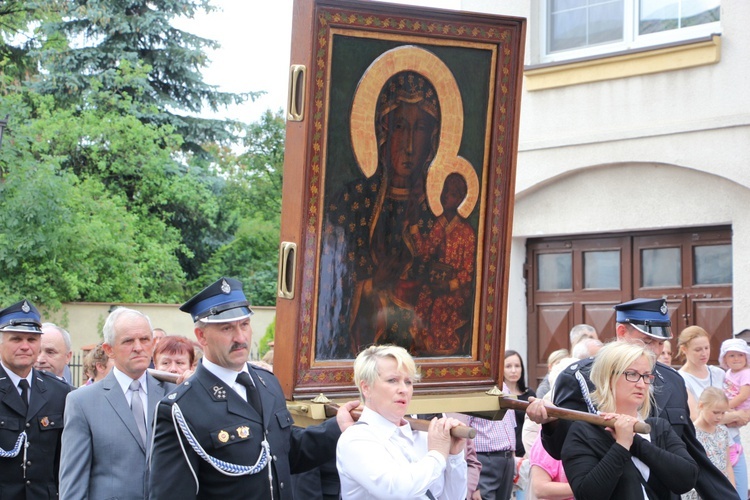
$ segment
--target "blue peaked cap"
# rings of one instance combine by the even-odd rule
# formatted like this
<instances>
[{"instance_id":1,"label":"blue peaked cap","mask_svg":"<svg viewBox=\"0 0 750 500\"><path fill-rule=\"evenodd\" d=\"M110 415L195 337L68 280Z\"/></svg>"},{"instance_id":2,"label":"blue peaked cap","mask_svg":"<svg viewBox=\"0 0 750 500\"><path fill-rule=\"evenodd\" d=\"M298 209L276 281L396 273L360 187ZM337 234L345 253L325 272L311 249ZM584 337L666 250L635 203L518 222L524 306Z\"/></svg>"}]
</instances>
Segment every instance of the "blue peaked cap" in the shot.
<instances>
[{"instance_id":1,"label":"blue peaked cap","mask_svg":"<svg viewBox=\"0 0 750 500\"><path fill-rule=\"evenodd\" d=\"M25 299L0 311L0 332L7 332L28 333L41 334L41 321L39 312L35 306Z\"/></svg>"},{"instance_id":2,"label":"blue peaked cap","mask_svg":"<svg viewBox=\"0 0 750 500\"><path fill-rule=\"evenodd\" d=\"M628 323L643 333L652 337L660 339L668 339L672 338L671 329L671 321L667 304L665 299L638 298L615 306L617 323Z\"/></svg>"},{"instance_id":3,"label":"blue peaked cap","mask_svg":"<svg viewBox=\"0 0 750 500\"><path fill-rule=\"evenodd\" d=\"M252 311L242 289L242 283L235 279L222 277L194 296L180 307L181 311L189 313L194 322L199 320L209 323L220 323L240 320L253 315Z\"/></svg>"}]
</instances>

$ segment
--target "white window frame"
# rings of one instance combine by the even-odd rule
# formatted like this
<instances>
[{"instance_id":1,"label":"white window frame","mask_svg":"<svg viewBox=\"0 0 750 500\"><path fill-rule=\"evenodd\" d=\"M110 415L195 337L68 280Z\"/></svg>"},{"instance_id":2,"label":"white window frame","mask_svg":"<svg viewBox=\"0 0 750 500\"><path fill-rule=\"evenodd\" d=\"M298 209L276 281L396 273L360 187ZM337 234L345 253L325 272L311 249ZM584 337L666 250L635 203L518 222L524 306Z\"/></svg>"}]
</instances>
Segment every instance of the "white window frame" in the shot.
<instances>
[{"instance_id":1,"label":"white window frame","mask_svg":"<svg viewBox=\"0 0 750 500\"><path fill-rule=\"evenodd\" d=\"M639 0L623 0L624 11L623 22L623 40L574 49L564 50L552 53L547 53L548 13L549 0L539 0L540 5L539 20L539 47L540 51L538 63L544 64L548 63L563 62L568 60L604 56L614 53L619 53L630 50L701 39L713 34L721 34L721 21L642 35L637 34L639 14Z\"/></svg>"}]
</instances>

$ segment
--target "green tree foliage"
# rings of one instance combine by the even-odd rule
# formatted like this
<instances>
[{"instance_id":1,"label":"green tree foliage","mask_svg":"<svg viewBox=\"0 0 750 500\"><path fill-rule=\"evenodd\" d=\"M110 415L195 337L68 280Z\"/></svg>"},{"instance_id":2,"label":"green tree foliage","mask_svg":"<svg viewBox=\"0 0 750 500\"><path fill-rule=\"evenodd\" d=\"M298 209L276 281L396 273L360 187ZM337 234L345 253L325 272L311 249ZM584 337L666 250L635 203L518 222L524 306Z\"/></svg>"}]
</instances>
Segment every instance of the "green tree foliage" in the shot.
<instances>
[{"instance_id":1,"label":"green tree foliage","mask_svg":"<svg viewBox=\"0 0 750 500\"><path fill-rule=\"evenodd\" d=\"M8 84L19 84L24 81L39 73L38 59L31 56L32 52L40 47L40 39L35 36L33 30L42 20L57 20L57 14L37 3L26 0L1 0L0 5L0 56L0 78L5 84L0 83L0 91Z\"/></svg>"},{"instance_id":2,"label":"green tree foliage","mask_svg":"<svg viewBox=\"0 0 750 500\"><path fill-rule=\"evenodd\" d=\"M11 101L15 119L12 140L5 140L0 153L0 159L12 158L13 167L3 176L0 188L0 282L10 295L33 297L41 303L53 305L63 301L176 301L181 297L184 275L176 256L182 249L178 230L144 210L133 210L126 193L111 189L106 183L106 177L75 172L62 166L76 154L87 156L94 163L104 164L116 157L124 171L129 163L143 164L146 157L155 165L171 161L168 152L156 146L155 142L180 141L169 130L149 127L126 115L93 107L81 113L54 111L53 99L32 94L17 93L7 98L5 104ZM131 155L122 153L123 144L129 144ZM164 182L169 190L179 191L179 187ZM140 193L152 189L146 182Z\"/></svg>"},{"instance_id":3,"label":"green tree foliage","mask_svg":"<svg viewBox=\"0 0 750 500\"><path fill-rule=\"evenodd\" d=\"M280 109L274 114L268 109L258 122L249 125L243 143L246 151L239 156L237 165L231 177L235 185L235 191L239 193L247 193L255 214L259 214L265 220L279 223L281 211L281 196L283 164L284 160L285 124L283 113Z\"/></svg>"},{"instance_id":4,"label":"green tree foliage","mask_svg":"<svg viewBox=\"0 0 750 500\"><path fill-rule=\"evenodd\" d=\"M226 179L219 199L221 219L226 231L232 234L232 239L214 253L202 270L200 282L208 282L226 274L241 280L253 304L270 306L275 305L278 268L277 260L280 228L281 191L284 151L285 124L281 110L275 112L265 111L259 122L248 125L243 145L246 149L238 156L230 149L216 150L216 157L220 158L216 167L221 177ZM200 289L199 284L194 283L196 291Z\"/></svg>"},{"instance_id":5,"label":"green tree foliage","mask_svg":"<svg viewBox=\"0 0 750 500\"><path fill-rule=\"evenodd\" d=\"M170 18L210 7L207 0L141 2L46 0L27 2L0 3L0 30L4 44L0 51L0 116L12 115L0 152L0 282L6 298L26 296L48 307L67 301L180 302L222 275L241 278L254 305L275 305L284 129L282 113L266 113L260 121L249 125L179 117L174 110L192 112L236 101L238 96L219 93L203 83L199 71L206 60L202 50L212 43L168 27ZM238 148L223 141L238 134L243 139ZM2 13L11 5L20 10ZM192 154L200 144L203 154ZM27 41L19 45L21 32Z\"/></svg>"},{"instance_id":6,"label":"green tree foliage","mask_svg":"<svg viewBox=\"0 0 750 500\"><path fill-rule=\"evenodd\" d=\"M275 333L275 329L276 317L267 327L263 337L259 340L259 355L261 359L271 348L268 344L274 340Z\"/></svg>"},{"instance_id":7,"label":"green tree foliage","mask_svg":"<svg viewBox=\"0 0 750 500\"><path fill-rule=\"evenodd\" d=\"M112 91L132 96L145 105L137 108L137 116L142 122L158 126L170 124L183 138L182 150L203 154L203 143L213 142L226 143L235 139L241 125L231 121L202 118L195 116L207 107L214 111L230 104L240 103L258 95L257 91L240 94L220 92L216 86L204 83L201 71L209 63L204 50L218 47L217 43L175 28L173 21L181 17L192 17L198 12L215 10L208 0L36 0L39 6L59 12L59 20L46 19L38 29L48 41L63 36L67 43L42 45L38 53L45 65L46 75L35 84L41 93L55 95L57 101L75 103L82 92L99 83ZM145 78L138 82L130 81L125 85L118 81L118 68L125 63L148 69Z\"/></svg>"},{"instance_id":8,"label":"green tree foliage","mask_svg":"<svg viewBox=\"0 0 750 500\"><path fill-rule=\"evenodd\" d=\"M233 240L216 251L209 261L204 267L201 279L193 287L197 291L207 283L223 275L237 278L243 282L245 292L251 302L256 305L275 305L277 274L277 258L279 239L279 227L270 222L256 219L250 219L245 221L238 227Z\"/></svg>"}]
</instances>

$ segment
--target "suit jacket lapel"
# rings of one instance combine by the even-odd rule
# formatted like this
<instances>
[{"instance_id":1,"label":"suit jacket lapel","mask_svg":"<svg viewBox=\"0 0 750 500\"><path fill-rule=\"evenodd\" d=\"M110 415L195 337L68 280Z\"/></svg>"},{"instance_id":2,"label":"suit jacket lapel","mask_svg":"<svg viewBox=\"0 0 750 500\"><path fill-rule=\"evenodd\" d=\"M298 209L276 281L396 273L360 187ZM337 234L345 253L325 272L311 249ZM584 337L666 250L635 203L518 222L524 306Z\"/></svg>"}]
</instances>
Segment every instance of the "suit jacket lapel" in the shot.
<instances>
[{"instance_id":1,"label":"suit jacket lapel","mask_svg":"<svg viewBox=\"0 0 750 500\"><path fill-rule=\"evenodd\" d=\"M147 415L147 456L149 460L151 455L154 429L154 421L159 401L165 396L167 392L163 384L158 381L150 375L147 374L147 383L148 393L147 402L148 402L146 411Z\"/></svg>"},{"instance_id":2,"label":"suit jacket lapel","mask_svg":"<svg viewBox=\"0 0 750 500\"><path fill-rule=\"evenodd\" d=\"M140 434L138 430L130 407L127 402L125 395L115 376L113 371L111 371L101 382L101 386L105 393L105 398L113 408L125 426L130 432L135 440L144 452L146 451L145 444L141 442Z\"/></svg>"},{"instance_id":3,"label":"suit jacket lapel","mask_svg":"<svg viewBox=\"0 0 750 500\"><path fill-rule=\"evenodd\" d=\"M273 393L268 390L264 379L263 378L262 374L255 370L253 366L248 363L248 369L258 391L261 401L263 413L263 421L267 421L271 417L271 413L275 405L275 397Z\"/></svg>"},{"instance_id":4,"label":"suit jacket lapel","mask_svg":"<svg viewBox=\"0 0 750 500\"><path fill-rule=\"evenodd\" d=\"M165 396L167 392L163 384L147 373L147 389L148 393L147 402L147 428L150 435L153 424L156 408L160 400Z\"/></svg>"},{"instance_id":5,"label":"suit jacket lapel","mask_svg":"<svg viewBox=\"0 0 750 500\"><path fill-rule=\"evenodd\" d=\"M2 367L0 365L0 393L1 391L0 397L3 403L21 416L25 418L27 414L27 409L23 402L17 389L12 382L10 378Z\"/></svg>"},{"instance_id":6,"label":"suit jacket lapel","mask_svg":"<svg viewBox=\"0 0 750 500\"><path fill-rule=\"evenodd\" d=\"M37 414L47 402L48 400L46 384L42 376L40 376L36 370L33 370L32 377L33 388L32 386L29 409L27 416L27 420L31 418Z\"/></svg>"}]
</instances>

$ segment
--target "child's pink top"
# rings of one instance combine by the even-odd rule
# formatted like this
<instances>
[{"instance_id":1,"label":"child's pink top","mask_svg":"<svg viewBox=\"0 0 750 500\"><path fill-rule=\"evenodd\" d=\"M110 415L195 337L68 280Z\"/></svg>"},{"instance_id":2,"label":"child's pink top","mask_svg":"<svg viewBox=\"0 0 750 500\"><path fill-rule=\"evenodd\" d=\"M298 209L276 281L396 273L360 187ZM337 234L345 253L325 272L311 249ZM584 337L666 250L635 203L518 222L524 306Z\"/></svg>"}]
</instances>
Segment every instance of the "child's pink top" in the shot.
<instances>
[{"instance_id":1,"label":"child's pink top","mask_svg":"<svg viewBox=\"0 0 750 500\"><path fill-rule=\"evenodd\" d=\"M750 385L750 368L745 368L736 372L729 369L727 370L724 382L724 391L727 397L731 400L738 395L741 387L745 385ZM750 409L750 397L734 409L744 410Z\"/></svg>"},{"instance_id":2,"label":"child's pink top","mask_svg":"<svg viewBox=\"0 0 750 500\"><path fill-rule=\"evenodd\" d=\"M543 469L551 478L553 482L567 483L568 481L563 468L562 461L556 460L547 453L542 444L541 437L540 435L535 441L529 453L530 466L537 466ZM573 497L569 497L567 500L573 500Z\"/></svg>"}]
</instances>

